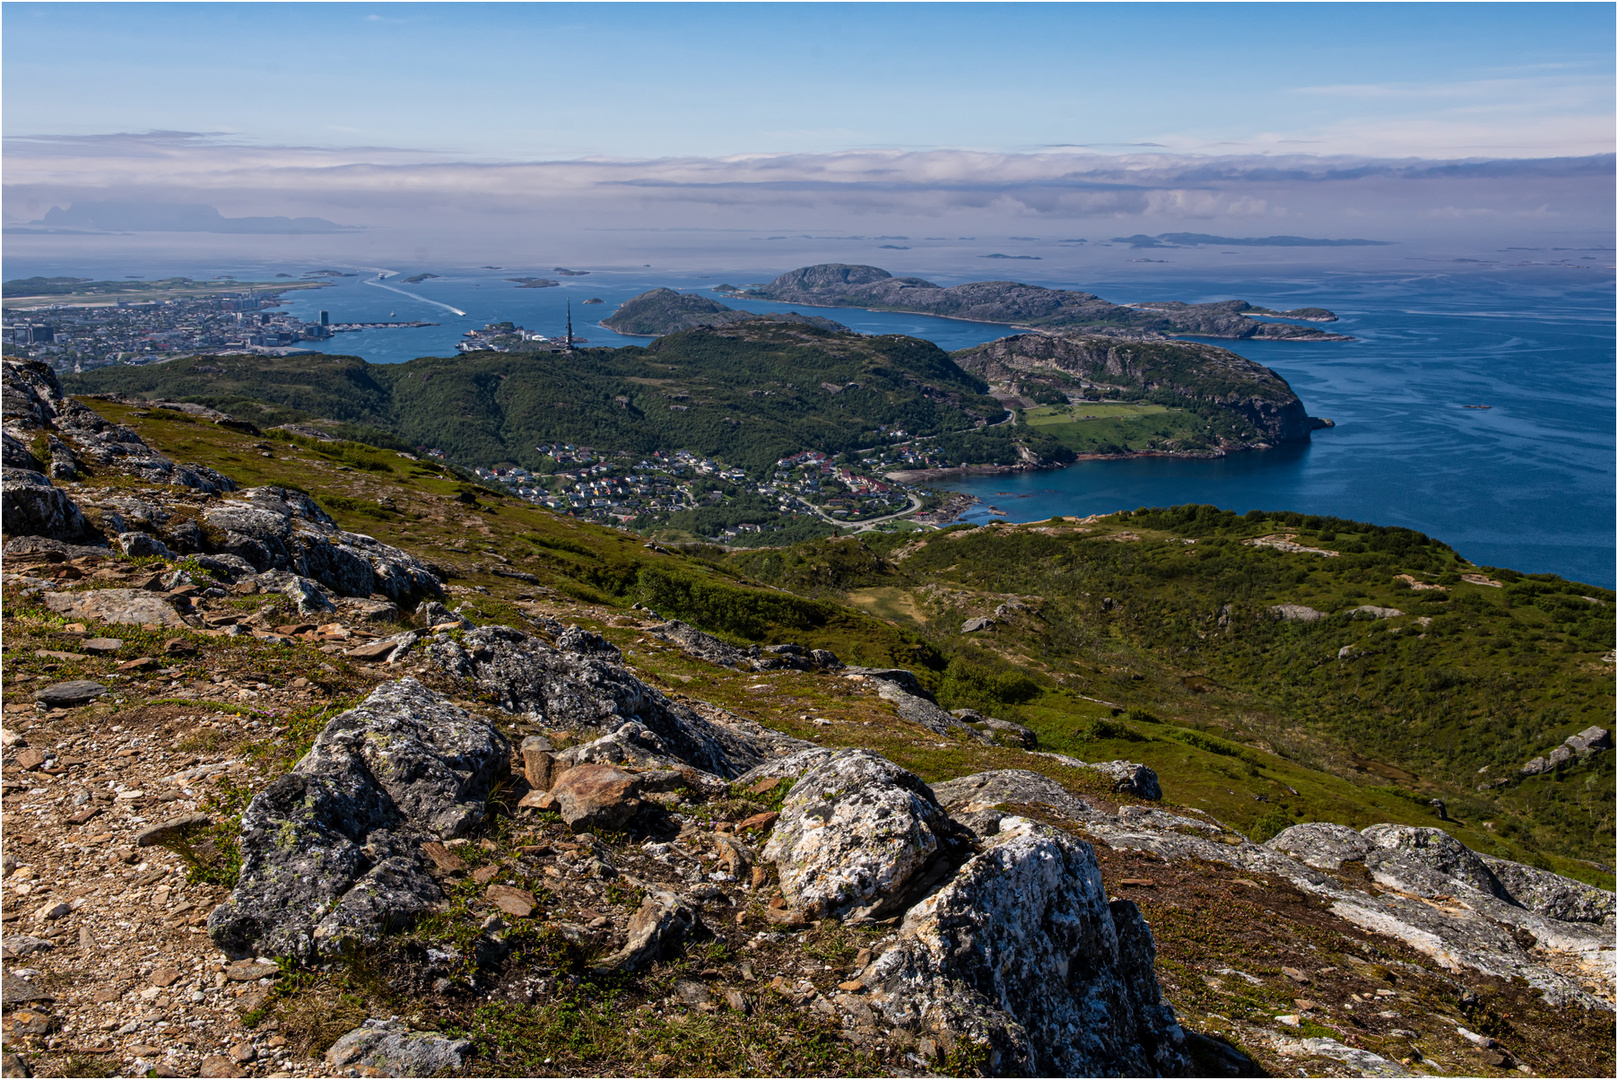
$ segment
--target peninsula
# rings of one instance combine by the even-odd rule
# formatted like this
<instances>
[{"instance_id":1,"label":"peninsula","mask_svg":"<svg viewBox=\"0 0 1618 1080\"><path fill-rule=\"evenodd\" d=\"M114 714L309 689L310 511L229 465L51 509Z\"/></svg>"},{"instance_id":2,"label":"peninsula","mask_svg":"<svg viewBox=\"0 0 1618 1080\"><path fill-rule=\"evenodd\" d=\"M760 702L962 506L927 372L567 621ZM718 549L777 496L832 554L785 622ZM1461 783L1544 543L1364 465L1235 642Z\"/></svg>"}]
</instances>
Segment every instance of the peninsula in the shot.
<instances>
[{"instance_id":1,"label":"peninsula","mask_svg":"<svg viewBox=\"0 0 1618 1080\"><path fill-rule=\"evenodd\" d=\"M858 307L874 310L913 312L957 319L1043 329L1065 329L1120 334L1137 333L1241 339L1312 341L1350 341L1347 336L1283 322L1265 322L1251 314L1332 322L1336 315L1322 309L1307 309L1309 314L1273 313L1238 300L1204 304L1149 302L1136 305L1115 304L1089 293L1003 281L973 282L946 288L917 277L896 277L884 269L865 265L821 264L788 271L760 289L730 290L729 294L771 301L827 307Z\"/></svg>"}]
</instances>

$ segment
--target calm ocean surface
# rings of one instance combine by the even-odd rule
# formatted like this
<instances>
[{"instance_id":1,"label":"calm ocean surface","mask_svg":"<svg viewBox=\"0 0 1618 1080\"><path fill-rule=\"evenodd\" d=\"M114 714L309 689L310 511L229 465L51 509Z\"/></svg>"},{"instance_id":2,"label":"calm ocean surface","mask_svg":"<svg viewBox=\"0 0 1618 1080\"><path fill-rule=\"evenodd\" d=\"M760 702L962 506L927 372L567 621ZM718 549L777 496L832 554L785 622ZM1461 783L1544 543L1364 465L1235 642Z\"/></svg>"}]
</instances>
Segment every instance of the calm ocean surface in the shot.
<instances>
[{"instance_id":1,"label":"calm ocean surface","mask_svg":"<svg viewBox=\"0 0 1618 1080\"><path fill-rule=\"evenodd\" d=\"M1016 267L1025 281L1088 290L1114 301L1243 299L1278 310L1307 305L1328 307L1342 317L1332 328L1357 338L1343 343L1216 342L1271 367L1287 379L1312 414L1337 421L1306 446L1208 461L1141 460L1081 463L1058 471L959 480L946 485L984 500L968 519L987 520L992 506L1014 521L1177 503L1208 503L1233 510L1286 509L1414 528L1446 541L1475 563L1560 575L1608 587L1615 584L1615 405L1614 282L1611 270L1540 267L1484 268L1408 260L1409 270L1143 267L1057 280L1024 277L1036 264ZM335 321L432 320L439 326L342 333L321 348L390 364L425 355L450 355L464 331L504 319L546 334L559 335L571 300L575 333L595 345L645 344L604 329L596 322L633 295L660 285L687 291L766 280L757 271L674 274L662 270L601 270L568 279L542 268L457 270L411 286L390 277L391 291L366 282L374 273L336 279L332 288L287 294L291 311L309 319L325 308ZM911 333L953 350L1005 335L1007 328L921 316L842 309L807 309L868 333ZM520 289L505 277L544 276L563 281L560 288ZM207 267L265 281L265 265ZM782 310L787 306L723 300L752 310ZM948 284L970 277L929 275Z\"/></svg>"}]
</instances>

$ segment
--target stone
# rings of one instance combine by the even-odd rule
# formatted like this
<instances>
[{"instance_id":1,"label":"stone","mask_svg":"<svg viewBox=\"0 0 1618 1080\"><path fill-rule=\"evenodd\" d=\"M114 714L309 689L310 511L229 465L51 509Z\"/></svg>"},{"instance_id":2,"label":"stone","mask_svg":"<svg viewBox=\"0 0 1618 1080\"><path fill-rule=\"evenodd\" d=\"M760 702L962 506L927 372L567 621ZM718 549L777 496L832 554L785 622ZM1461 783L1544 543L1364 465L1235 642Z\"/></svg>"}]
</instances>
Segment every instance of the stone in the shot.
<instances>
[{"instance_id":1,"label":"stone","mask_svg":"<svg viewBox=\"0 0 1618 1080\"><path fill-rule=\"evenodd\" d=\"M660 959L664 953L683 942L697 926L698 920L690 905L678 894L654 890L648 894L629 923L628 940L623 948L599 961L602 969L629 972L639 971Z\"/></svg>"},{"instance_id":2,"label":"stone","mask_svg":"<svg viewBox=\"0 0 1618 1080\"><path fill-rule=\"evenodd\" d=\"M345 651L344 655L356 659L367 661L378 661L390 658L396 650L414 645L420 638L414 631L401 634L365 643Z\"/></svg>"},{"instance_id":3,"label":"stone","mask_svg":"<svg viewBox=\"0 0 1618 1080\"><path fill-rule=\"evenodd\" d=\"M689 655L718 666L749 671L753 666L747 652L728 644L713 636L677 620L672 620L651 629L650 634L676 645Z\"/></svg>"},{"instance_id":4,"label":"stone","mask_svg":"<svg viewBox=\"0 0 1618 1080\"><path fill-rule=\"evenodd\" d=\"M12 974L9 970L0 971L0 1004L10 1005L41 1001L55 1000L49 991L29 980Z\"/></svg>"},{"instance_id":5,"label":"stone","mask_svg":"<svg viewBox=\"0 0 1618 1080\"><path fill-rule=\"evenodd\" d=\"M225 972L227 980L237 982L255 982L262 978L280 976L280 969L275 963L246 960L227 965Z\"/></svg>"},{"instance_id":6,"label":"stone","mask_svg":"<svg viewBox=\"0 0 1618 1080\"><path fill-rule=\"evenodd\" d=\"M1162 799L1162 791L1155 771L1141 764L1119 760L1097 764L1093 763L1089 767L1107 774L1113 778L1113 791L1121 793L1127 793L1146 800L1156 801Z\"/></svg>"},{"instance_id":7,"label":"stone","mask_svg":"<svg viewBox=\"0 0 1618 1080\"><path fill-rule=\"evenodd\" d=\"M92 538L96 535L84 518L80 507L62 490L52 485L41 471L9 467L0 470L0 526L7 536L38 536L60 541L73 542Z\"/></svg>"},{"instance_id":8,"label":"stone","mask_svg":"<svg viewBox=\"0 0 1618 1080\"><path fill-rule=\"evenodd\" d=\"M468 1040L446 1038L434 1032L415 1032L396 1018L369 1019L337 1040L326 1053L325 1061L336 1068L368 1070L370 1075L409 1077L428 1077L457 1072L465 1065L472 1044Z\"/></svg>"},{"instance_id":9,"label":"stone","mask_svg":"<svg viewBox=\"0 0 1618 1080\"><path fill-rule=\"evenodd\" d=\"M505 914L520 918L524 918L531 915L537 903L533 893L524 889L497 884L489 885L485 891L485 897Z\"/></svg>"},{"instance_id":10,"label":"stone","mask_svg":"<svg viewBox=\"0 0 1618 1080\"><path fill-rule=\"evenodd\" d=\"M47 759L45 754L37 748L27 747L11 755L11 763L24 771L32 771L41 767Z\"/></svg>"},{"instance_id":11,"label":"stone","mask_svg":"<svg viewBox=\"0 0 1618 1080\"><path fill-rule=\"evenodd\" d=\"M1295 604L1282 604L1269 607L1270 612L1280 619L1286 621L1299 621L1310 622L1317 621L1326 617L1326 613L1305 605Z\"/></svg>"},{"instance_id":12,"label":"stone","mask_svg":"<svg viewBox=\"0 0 1618 1080\"><path fill-rule=\"evenodd\" d=\"M548 740L538 736L528 736L523 741L520 748L523 759L525 778L531 787L537 790L546 791L550 790L557 772L557 761L553 754L553 749Z\"/></svg>"},{"instance_id":13,"label":"stone","mask_svg":"<svg viewBox=\"0 0 1618 1080\"><path fill-rule=\"evenodd\" d=\"M966 620L961 626L960 633L965 634L975 633L993 629L996 624L994 619L986 617L975 617Z\"/></svg>"},{"instance_id":14,"label":"stone","mask_svg":"<svg viewBox=\"0 0 1618 1080\"><path fill-rule=\"evenodd\" d=\"M530 790L522 796L518 803L518 807L524 809L536 809L542 811L554 811L559 809L561 803L548 791Z\"/></svg>"},{"instance_id":15,"label":"stone","mask_svg":"<svg viewBox=\"0 0 1618 1080\"><path fill-rule=\"evenodd\" d=\"M19 959L56 948L53 942L41 938L20 934L6 936L0 940L0 944L15 957Z\"/></svg>"},{"instance_id":16,"label":"stone","mask_svg":"<svg viewBox=\"0 0 1618 1080\"><path fill-rule=\"evenodd\" d=\"M139 532L123 532L118 535L117 542L119 547L125 555L131 558L154 557L173 560L175 554L161 541L145 533Z\"/></svg>"},{"instance_id":17,"label":"stone","mask_svg":"<svg viewBox=\"0 0 1618 1080\"><path fill-rule=\"evenodd\" d=\"M481 867L472 873L472 878L477 884L486 885L499 875L501 868L498 864L491 863Z\"/></svg>"},{"instance_id":18,"label":"stone","mask_svg":"<svg viewBox=\"0 0 1618 1080\"><path fill-rule=\"evenodd\" d=\"M953 815L976 830L979 824L987 826L991 832L997 830L999 819L1004 816L993 809L1002 804L1047 806L1074 822L1088 822L1100 816L1087 802L1069 792L1053 779L1029 770L995 770L966 776L935 785L931 789L940 804L948 808Z\"/></svg>"},{"instance_id":19,"label":"stone","mask_svg":"<svg viewBox=\"0 0 1618 1080\"><path fill-rule=\"evenodd\" d=\"M135 843L137 847L164 846L171 842L182 839L187 833L208 827L213 821L206 813L194 813L146 827L136 834Z\"/></svg>"},{"instance_id":20,"label":"stone","mask_svg":"<svg viewBox=\"0 0 1618 1080\"><path fill-rule=\"evenodd\" d=\"M101 683L88 680L74 680L48 686L35 692L33 696L35 701L51 707L62 708L84 705L98 697L107 693L107 688Z\"/></svg>"},{"instance_id":21,"label":"stone","mask_svg":"<svg viewBox=\"0 0 1618 1080\"><path fill-rule=\"evenodd\" d=\"M154 969L150 977L152 985L163 988L167 987L178 981L184 975L179 969L165 965Z\"/></svg>"},{"instance_id":22,"label":"stone","mask_svg":"<svg viewBox=\"0 0 1618 1080\"><path fill-rule=\"evenodd\" d=\"M208 925L214 941L226 954L312 956L341 950L348 942L369 940L436 907L443 894L424 866L420 842L461 837L484 819L488 795L510 768L510 744L488 721L457 708L411 678L381 685L357 707L332 719L297 766L256 795L242 816L240 878L229 899L210 914Z\"/></svg>"},{"instance_id":23,"label":"stone","mask_svg":"<svg viewBox=\"0 0 1618 1080\"><path fill-rule=\"evenodd\" d=\"M244 1065L256 1060L258 1055L256 1050L251 1043L238 1043L230 1049L229 1056L233 1061Z\"/></svg>"},{"instance_id":24,"label":"stone","mask_svg":"<svg viewBox=\"0 0 1618 1080\"><path fill-rule=\"evenodd\" d=\"M1155 950L1148 927L1131 901L1109 901L1091 847L1073 836L1011 816L950 881L907 912L896 942L864 973L868 1005L896 1025L952 1035L985 1048L989 1074L1062 1076L1186 1074L1192 1070L1183 1050L1185 1037L1163 997L1154 974Z\"/></svg>"},{"instance_id":25,"label":"stone","mask_svg":"<svg viewBox=\"0 0 1618 1080\"><path fill-rule=\"evenodd\" d=\"M1362 605L1348 609L1347 614L1354 615L1366 615L1380 619L1386 619L1400 617L1406 614L1402 610L1390 607L1385 607L1370 605Z\"/></svg>"},{"instance_id":26,"label":"stone","mask_svg":"<svg viewBox=\"0 0 1618 1080\"><path fill-rule=\"evenodd\" d=\"M1564 744L1578 752L1613 749L1614 744L1611 732L1598 726L1591 726L1576 734L1567 738Z\"/></svg>"},{"instance_id":27,"label":"stone","mask_svg":"<svg viewBox=\"0 0 1618 1080\"><path fill-rule=\"evenodd\" d=\"M166 628L185 628L185 623L171 604L145 589L96 589L77 593L51 593L44 597L46 605L51 611L74 619L97 620L107 623L137 625L155 625Z\"/></svg>"},{"instance_id":28,"label":"stone","mask_svg":"<svg viewBox=\"0 0 1618 1080\"><path fill-rule=\"evenodd\" d=\"M224 1055L212 1054L204 1057L200 1063L197 1076L205 1078L218 1078L241 1077L245 1075L240 1066Z\"/></svg>"},{"instance_id":29,"label":"stone","mask_svg":"<svg viewBox=\"0 0 1618 1080\"><path fill-rule=\"evenodd\" d=\"M448 873L457 873L466 870L466 863L443 844L436 841L428 841L421 844L421 850L433 863L438 869Z\"/></svg>"},{"instance_id":30,"label":"stone","mask_svg":"<svg viewBox=\"0 0 1618 1080\"><path fill-rule=\"evenodd\" d=\"M295 602L297 612L304 616L336 612L336 607L320 586L312 580L295 574L279 590Z\"/></svg>"},{"instance_id":31,"label":"stone","mask_svg":"<svg viewBox=\"0 0 1618 1080\"><path fill-rule=\"evenodd\" d=\"M741 991L733 989L726 989L723 994L726 1003L731 1010L747 1015L751 1011L750 1004L746 996Z\"/></svg>"},{"instance_id":32,"label":"stone","mask_svg":"<svg viewBox=\"0 0 1618 1080\"><path fill-rule=\"evenodd\" d=\"M921 779L878 756L864 751L835 752L803 775L787 794L762 858L775 864L784 896L792 908L801 910L809 917L881 918L905 901L908 887L941 849L941 834L954 831L945 813Z\"/></svg>"},{"instance_id":33,"label":"stone","mask_svg":"<svg viewBox=\"0 0 1618 1080\"><path fill-rule=\"evenodd\" d=\"M879 678L877 682L877 691L879 696L895 705L895 710L902 719L915 723L939 735L961 734L980 742L989 743L993 741L989 735L974 728L940 707L927 697L907 691L899 682Z\"/></svg>"},{"instance_id":34,"label":"stone","mask_svg":"<svg viewBox=\"0 0 1618 1080\"><path fill-rule=\"evenodd\" d=\"M768 811L752 815L736 823L735 828L738 833L748 831L767 832L772 828L780 816L778 812Z\"/></svg>"},{"instance_id":35,"label":"stone","mask_svg":"<svg viewBox=\"0 0 1618 1080\"><path fill-rule=\"evenodd\" d=\"M674 984L675 995L685 1004L689 1006L700 1006L712 1003L713 995L703 983L690 979L677 979Z\"/></svg>"},{"instance_id":36,"label":"stone","mask_svg":"<svg viewBox=\"0 0 1618 1080\"><path fill-rule=\"evenodd\" d=\"M39 1036L48 1034L51 1029L51 1018L48 1014L27 1009L17 1009L6 1015L0 1023L0 1031L7 1039L22 1036Z\"/></svg>"},{"instance_id":37,"label":"stone","mask_svg":"<svg viewBox=\"0 0 1618 1080\"><path fill-rule=\"evenodd\" d=\"M123 643L121 639L105 637L95 637L87 639L81 643L80 647L89 653L98 654L110 654L115 653L123 647Z\"/></svg>"},{"instance_id":38,"label":"stone","mask_svg":"<svg viewBox=\"0 0 1618 1080\"><path fill-rule=\"evenodd\" d=\"M25 1059L15 1053L8 1051L0 1052L0 1077L10 1078L14 1077L25 1078L32 1075Z\"/></svg>"},{"instance_id":39,"label":"stone","mask_svg":"<svg viewBox=\"0 0 1618 1080\"><path fill-rule=\"evenodd\" d=\"M582 832L592 828L620 830L641 810L644 804L640 797L640 781L635 775L610 765L587 762L565 771L550 790L557 802L564 821L576 831Z\"/></svg>"}]
</instances>

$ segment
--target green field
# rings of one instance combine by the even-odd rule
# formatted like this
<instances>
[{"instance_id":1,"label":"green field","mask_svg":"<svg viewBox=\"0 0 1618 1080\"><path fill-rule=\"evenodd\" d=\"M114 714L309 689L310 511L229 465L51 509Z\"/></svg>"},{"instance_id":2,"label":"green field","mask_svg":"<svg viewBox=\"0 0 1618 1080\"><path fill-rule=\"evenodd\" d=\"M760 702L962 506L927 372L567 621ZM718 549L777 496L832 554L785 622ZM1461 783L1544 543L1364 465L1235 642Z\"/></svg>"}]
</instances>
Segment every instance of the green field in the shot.
<instances>
[{"instance_id":1,"label":"green field","mask_svg":"<svg viewBox=\"0 0 1618 1080\"><path fill-rule=\"evenodd\" d=\"M1018 423L1054 439L1075 452L1105 454L1149 450L1205 450L1218 444L1212 437L1207 419L1189 411L1145 403L1088 403L1061 407L1043 406L1021 411Z\"/></svg>"}]
</instances>

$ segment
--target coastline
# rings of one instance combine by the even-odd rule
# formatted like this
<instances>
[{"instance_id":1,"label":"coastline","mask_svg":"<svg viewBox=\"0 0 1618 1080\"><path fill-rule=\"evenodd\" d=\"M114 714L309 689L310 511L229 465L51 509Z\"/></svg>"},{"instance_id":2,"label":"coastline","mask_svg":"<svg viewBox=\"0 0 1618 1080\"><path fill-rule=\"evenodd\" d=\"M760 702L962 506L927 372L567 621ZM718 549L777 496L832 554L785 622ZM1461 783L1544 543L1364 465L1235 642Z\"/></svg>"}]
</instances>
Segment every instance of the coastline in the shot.
<instances>
[{"instance_id":1,"label":"coastline","mask_svg":"<svg viewBox=\"0 0 1618 1080\"><path fill-rule=\"evenodd\" d=\"M1166 458L1200 460L1216 460L1227 456L1232 452L1272 449L1271 443L1236 446L1219 450L1193 451L1141 450L1107 454L1097 453L1077 454L1071 462L1037 464L1021 463L1014 465L973 465L939 469L899 470L883 474L888 479L907 484L922 484L932 481L957 479L966 477L1002 475L1027 472L1058 470L1080 461L1118 461L1146 458Z\"/></svg>"}]
</instances>

